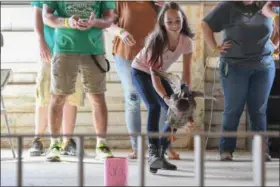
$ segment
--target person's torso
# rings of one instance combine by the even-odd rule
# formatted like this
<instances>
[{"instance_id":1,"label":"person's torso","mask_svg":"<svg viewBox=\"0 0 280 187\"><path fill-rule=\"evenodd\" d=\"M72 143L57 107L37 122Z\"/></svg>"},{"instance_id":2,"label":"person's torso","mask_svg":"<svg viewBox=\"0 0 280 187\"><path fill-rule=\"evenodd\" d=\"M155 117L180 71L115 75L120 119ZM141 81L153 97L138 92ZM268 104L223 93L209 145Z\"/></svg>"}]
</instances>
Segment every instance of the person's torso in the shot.
<instances>
[{"instance_id":1,"label":"person's torso","mask_svg":"<svg viewBox=\"0 0 280 187\"><path fill-rule=\"evenodd\" d=\"M181 34L177 45L175 50L173 51L168 50L167 48L165 49L162 55L162 64L161 68L155 70L162 71L167 71L170 66L179 59L179 58L183 53L184 55L184 50L189 47L191 41L190 41L189 37L187 37ZM137 55L133 61L132 63L132 67L148 73L150 73L150 67L148 63L148 57L146 57L146 48L143 48Z\"/></svg>"},{"instance_id":2,"label":"person's torso","mask_svg":"<svg viewBox=\"0 0 280 187\"><path fill-rule=\"evenodd\" d=\"M144 47L145 39L148 35L153 29L156 23L157 15L156 11L151 2L147 1L139 2L132 2L118 1L117 7L119 7L118 13L119 15L118 26L124 29L130 33L134 38L136 40L136 44L133 46L127 46L121 41L119 37L115 37L113 47L113 53L118 55L127 60L133 60L138 52Z\"/></svg>"},{"instance_id":3,"label":"person's torso","mask_svg":"<svg viewBox=\"0 0 280 187\"><path fill-rule=\"evenodd\" d=\"M273 23L271 19L264 16L260 12L256 7L254 8L233 5L233 8L231 9L229 19L229 23L226 27L223 32L223 41L231 41L232 46L221 56L231 63L240 64L257 65L254 63L258 62L261 64L270 63L273 61L272 56L274 49L274 47L270 39L273 31Z\"/></svg>"},{"instance_id":4,"label":"person's torso","mask_svg":"<svg viewBox=\"0 0 280 187\"><path fill-rule=\"evenodd\" d=\"M63 28L59 28L55 30L55 47L54 49L55 53L67 53L90 54L101 54L105 53L104 46L104 42L103 31L97 28L93 28L86 30L82 30ZM102 17L101 7L103 2L99 1L79 1L75 2L69 1L57 1L57 12L58 16L68 18L73 15L77 15L82 19L88 19L93 11L96 17L98 18Z\"/></svg>"}]
</instances>

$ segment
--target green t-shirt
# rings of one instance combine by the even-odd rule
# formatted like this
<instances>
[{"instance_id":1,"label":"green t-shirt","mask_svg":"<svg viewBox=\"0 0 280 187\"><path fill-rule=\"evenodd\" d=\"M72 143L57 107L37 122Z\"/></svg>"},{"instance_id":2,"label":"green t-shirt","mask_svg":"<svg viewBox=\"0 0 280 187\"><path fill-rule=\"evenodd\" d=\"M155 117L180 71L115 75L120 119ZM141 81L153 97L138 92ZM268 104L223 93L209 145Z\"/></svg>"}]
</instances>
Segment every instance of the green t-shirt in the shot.
<instances>
[{"instance_id":1,"label":"green t-shirt","mask_svg":"<svg viewBox=\"0 0 280 187\"><path fill-rule=\"evenodd\" d=\"M46 25L44 25L44 38L49 48L51 53L53 53L54 43L54 29ZM39 8L42 8L43 6L42 2L38 1L33 1L32 0L31 5Z\"/></svg>"},{"instance_id":2,"label":"green t-shirt","mask_svg":"<svg viewBox=\"0 0 280 187\"><path fill-rule=\"evenodd\" d=\"M103 33L103 30L98 28L93 28L83 31L75 29L67 28L57 28L55 32L55 42L54 53L91 54L96 55L105 53ZM79 1L75 2L59 1L45 1L44 3L56 11L59 17L63 17L68 18L73 15L77 15L83 19L89 19L91 12L94 12L97 18L101 18L106 10L111 9L115 9L115 2L110 1L83 1L85 2Z\"/></svg>"}]
</instances>

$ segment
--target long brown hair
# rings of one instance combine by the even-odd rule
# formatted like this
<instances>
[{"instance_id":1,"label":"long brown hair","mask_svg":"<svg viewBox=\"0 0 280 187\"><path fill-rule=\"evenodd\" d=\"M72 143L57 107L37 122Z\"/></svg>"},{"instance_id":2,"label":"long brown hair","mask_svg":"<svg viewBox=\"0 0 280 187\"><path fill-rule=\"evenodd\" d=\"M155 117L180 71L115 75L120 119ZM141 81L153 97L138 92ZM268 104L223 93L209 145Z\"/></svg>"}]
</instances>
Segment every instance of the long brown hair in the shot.
<instances>
[{"instance_id":1,"label":"long brown hair","mask_svg":"<svg viewBox=\"0 0 280 187\"><path fill-rule=\"evenodd\" d=\"M157 19L157 23L152 33L147 37L146 42L146 47L145 56L150 56L147 54L151 52L151 57L147 60L150 62L148 62L151 67L155 67L156 66L161 67L162 65L162 55L165 48L168 44L168 37L167 32L165 28L164 21L164 16L167 11L167 10L172 9L179 11L182 15L183 21L182 29L180 33L193 39L194 35L193 33L192 33L187 20L186 16L184 12L178 4L174 2L167 2L169 3L165 3L163 7L162 7Z\"/></svg>"},{"instance_id":2,"label":"long brown hair","mask_svg":"<svg viewBox=\"0 0 280 187\"><path fill-rule=\"evenodd\" d=\"M153 8L157 14L158 15L159 11L160 13L161 7L155 4L157 2L153 1L150 1L151 4Z\"/></svg>"}]
</instances>

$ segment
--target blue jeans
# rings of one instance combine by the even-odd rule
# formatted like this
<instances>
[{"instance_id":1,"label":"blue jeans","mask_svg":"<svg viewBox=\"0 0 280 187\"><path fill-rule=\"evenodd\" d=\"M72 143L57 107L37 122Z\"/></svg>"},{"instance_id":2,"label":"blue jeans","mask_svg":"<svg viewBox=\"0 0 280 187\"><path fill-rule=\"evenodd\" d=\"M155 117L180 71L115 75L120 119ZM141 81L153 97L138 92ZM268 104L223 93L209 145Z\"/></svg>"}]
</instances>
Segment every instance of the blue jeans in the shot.
<instances>
[{"instance_id":1,"label":"blue jeans","mask_svg":"<svg viewBox=\"0 0 280 187\"><path fill-rule=\"evenodd\" d=\"M144 102L146 106L148 111L147 122L147 131L150 132L159 132L159 124L160 114L161 108L163 108L165 112L166 115L168 108L168 107L162 98L158 95L153 86L151 78L151 75L145 72L132 68L131 67L132 80L137 90ZM157 138L149 137L149 144L152 144L157 146L158 147L160 145L165 147L166 148L170 145L170 141L166 138L162 137L161 139ZM173 91L168 82L162 79L162 83L166 91L169 96L173 94ZM166 133L171 131L169 124L165 124L164 128L161 130ZM174 132L176 132L176 129L174 129Z\"/></svg>"},{"instance_id":2,"label":"blue jeans","mask_svg":"<svg viewBox=\"0 0 280 187\"><path fill-rule=\"evenodd\" d=\"M114 57L116 70L120 79L122 87L124 93L125 103L125 119L127 127L129 133L134 133L141 132L141 114L140 105L141 101L137 91L134 86L132 82L131 71L131 61L128 61L116 55ZM137 148L137 137L130 137L130 138L132 149L136 150ZM160 124L164 124L165 118L165 116L163 112L160 114L162 114L160 120Z\"/></svg>"},{"instance_id":3,"label":"blue jeans","mask_svg":"<svg viewBox=\"0 0 280 187\"><path fill-rule=\"evenodd\" d=\"M269 67L263 68L255 68L241 67L230 65L225 62L221 62L219 67L219 71L221 83L224 95L224 110L222 122L222 131L237 131L238 126L240 118L244 109L244 108L246 102L248 110L250 122L250 127L252 131L266 131L267 128L266 113L268 99L275 75L275 65L273 62ZM220 142L220 153L226 152L233 153L236 147L236 138L231 138L221 137ZM268 145L267 148L268 151Z\"/></svg>"}]
</instances>

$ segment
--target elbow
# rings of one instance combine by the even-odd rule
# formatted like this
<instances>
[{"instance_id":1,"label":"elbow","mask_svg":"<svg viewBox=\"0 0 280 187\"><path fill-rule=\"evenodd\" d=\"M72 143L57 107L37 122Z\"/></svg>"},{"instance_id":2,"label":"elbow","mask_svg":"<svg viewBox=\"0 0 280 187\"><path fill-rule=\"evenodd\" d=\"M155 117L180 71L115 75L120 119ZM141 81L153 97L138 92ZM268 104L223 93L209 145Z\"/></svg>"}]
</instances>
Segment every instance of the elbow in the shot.
<instances>
[{"instance_id":1,"label":"elbow","mask_svg":"<svg viewBox=\"0 0 280 187\"><path fill-rule=\"evenodd\" d=\"M204 21L202 21L201 24L202 32L205 34L213 34L214 33L212 29L210 27L208 23Z\"/></svg>"},{"instance_id":2,"label":"elbow","mask_svg":"<svg viewBox=\"0 0 280 187\"><path fill-rule=\"evenodd\" d=\"M42 19L44 24L46 25L50 25L48 24L49 22L49 17L47 13L43 13Z\"/></svg>"},{"instance_id":3,"label":"elbow","mask_svg":"<svg viewBox=\"0 0 280 187\"><path fill-rule=\"evenodd\" d=\"M48 27L53 27L54 29L55 25L53 23L53 19L52 21L53 16L49 14L43 14L42 19L44 24L50 26Z\"/></svg>"},{"instance_id":4,"label":"elbow","mask_svg":"<svg viewBox=\"0 0 280 187\"><path fill-rule=\"evenodd\" d=\"M207 30L209 30L209 28L208 24L204 21L202 21L201 24L202 31L205 32Z\"/></svg>"}]
</instances>

